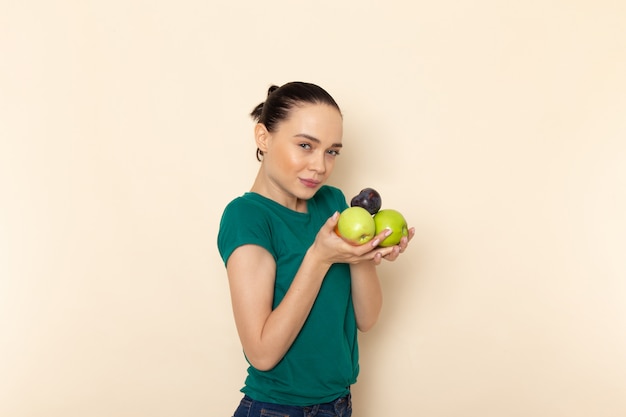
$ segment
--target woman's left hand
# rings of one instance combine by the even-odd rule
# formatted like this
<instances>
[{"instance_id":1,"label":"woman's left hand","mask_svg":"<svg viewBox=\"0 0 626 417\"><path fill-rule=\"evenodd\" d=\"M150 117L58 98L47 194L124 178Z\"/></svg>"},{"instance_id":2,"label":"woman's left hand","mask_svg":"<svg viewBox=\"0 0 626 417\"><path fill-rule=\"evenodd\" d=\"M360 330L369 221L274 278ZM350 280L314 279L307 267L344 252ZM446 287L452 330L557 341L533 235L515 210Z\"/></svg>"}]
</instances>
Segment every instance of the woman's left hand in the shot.
<instances>
[{"instance_id":1,"label":"woman's left hand","mask_svg":"<svg viewBox=\"0 0 626 417\"><path fill-rule=\"evenodd\" d=\"M402 237L398 245L393 246L392 251L383 256L379 251L374 258L374 261L377 265L380 264L383 259L389 261L395 261L407 248L410 241L415 235L415 228L411 227L408 231L408 236Z\"/></svg>"}]
</instances>

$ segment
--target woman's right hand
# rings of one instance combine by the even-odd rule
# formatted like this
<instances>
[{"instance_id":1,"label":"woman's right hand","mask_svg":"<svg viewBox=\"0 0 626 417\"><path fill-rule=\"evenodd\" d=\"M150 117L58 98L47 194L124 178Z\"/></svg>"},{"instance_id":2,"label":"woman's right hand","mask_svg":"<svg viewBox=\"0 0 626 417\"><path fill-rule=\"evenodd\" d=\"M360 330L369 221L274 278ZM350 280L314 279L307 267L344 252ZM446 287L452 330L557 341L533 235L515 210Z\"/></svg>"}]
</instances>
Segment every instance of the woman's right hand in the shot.
<instances>
[{"instance_id":1,"label":"woman's right hand","mask_svg":"<svg viewBox=\"0 0 626 417\"><path fill-rule=\"evenodd\" d=\"M326 263L330 266L334 263L343 263L356 264L364 261L379 260L393 251L395 247L378 247L380 242L392 232L387 229L378 234L370 241L361 245L355 245L348 242L337 234L335 230L340 216L339 212L335 212L325 223L321 228L317 235L315 240L309 251L322 262Z\"/></svg>"}]
</instances>

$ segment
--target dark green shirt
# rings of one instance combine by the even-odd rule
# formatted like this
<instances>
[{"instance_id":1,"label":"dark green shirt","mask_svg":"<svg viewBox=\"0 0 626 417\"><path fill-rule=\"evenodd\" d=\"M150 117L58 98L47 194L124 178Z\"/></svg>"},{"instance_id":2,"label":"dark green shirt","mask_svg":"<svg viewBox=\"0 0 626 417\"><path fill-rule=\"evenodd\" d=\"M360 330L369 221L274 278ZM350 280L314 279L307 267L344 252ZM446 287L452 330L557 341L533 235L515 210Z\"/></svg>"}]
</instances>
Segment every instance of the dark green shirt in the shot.
<instances>
[{"instance_id":1,"label":"dark green shirt","mask_svg":"<svg viewBox=\"0 0 626 417\"><path fill-rule=\"evenodd\" d=\"M334 264L328 271L312 309L301 331L287 353L275 367L268 371L260 371L251 366L242 391L257 401L303 406L327 402L348 394L348 386L355 383L359 371L358 358L357 329L351 295L351 284L349 264ZM273 309L280 303L290 286L300 266L304 256L322 226L335 211L341 211L347 207L345 196L339 189L324 185L307 203L307 213L296 212L256 193L246 193L230 202L225 209L221 220L218 238L218 247L225 264L234 250L242 245L251 244L263 247L275 258L276 272Z\"/></svg>"}]
</instances>

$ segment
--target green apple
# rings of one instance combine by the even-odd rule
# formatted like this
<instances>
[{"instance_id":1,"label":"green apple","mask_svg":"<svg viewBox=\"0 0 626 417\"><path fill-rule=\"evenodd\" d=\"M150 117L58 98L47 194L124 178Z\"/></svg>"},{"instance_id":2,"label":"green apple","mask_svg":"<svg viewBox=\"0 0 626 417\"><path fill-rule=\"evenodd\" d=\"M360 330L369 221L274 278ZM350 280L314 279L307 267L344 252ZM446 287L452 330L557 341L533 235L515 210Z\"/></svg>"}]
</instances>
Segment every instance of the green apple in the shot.
<instances>
[{"instance_id":1,"label":"green apple","mask_svg":"<svg viewBox=\"0 0 626 417\"><path fill-rule=\"evenodd\" d=\"M356 206L347 208L341 213L335 230L337 234L349 242L355 245L359 245L369 242L375 235L375 222L370 213L366 209Z\"/></svg>"},{"instance_id":2,"label":"green apple","mask_svg":"<svg viewBox=\"0 0 626 417\"><path fill-rule=\"evenodd\" d=\"M392 233L386 238L380 242L379 246L386 247L397 245L403 236L408 236L408 228L407 223L403 215L398 211L391 209L385 209L377 212L373 217L375 224L375 234L377 235L387 228L391 229Z\"/></svg>"}]
</instances>

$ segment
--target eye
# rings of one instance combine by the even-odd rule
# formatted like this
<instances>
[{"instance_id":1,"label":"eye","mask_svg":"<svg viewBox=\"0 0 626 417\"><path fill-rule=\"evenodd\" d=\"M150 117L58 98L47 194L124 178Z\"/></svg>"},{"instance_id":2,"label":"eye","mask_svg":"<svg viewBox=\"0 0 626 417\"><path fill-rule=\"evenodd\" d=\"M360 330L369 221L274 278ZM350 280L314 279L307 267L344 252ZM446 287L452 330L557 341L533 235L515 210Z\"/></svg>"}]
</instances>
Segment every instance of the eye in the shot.
<instances>
[{"instance_id":1,"label":"eye","mask_svg":"<svg viewBox=\"0 0 626 417\"><path fill-rule=\"evenodd\" d=\"M332 156L336 156L340 155L340 152L338 150L334 149L331 149L326 152Z\"/></svg>"},{"instance_id":2,"label":"eye","mask_svg":"<svg viewBox=\"0 0 626 417\"><path fill-rule=\"evenodd\" d=\"M304 149L306 150L310 150L311 149L311 145L308 143L300 143L299 146Z\"/></svg>"}]
</instances>

